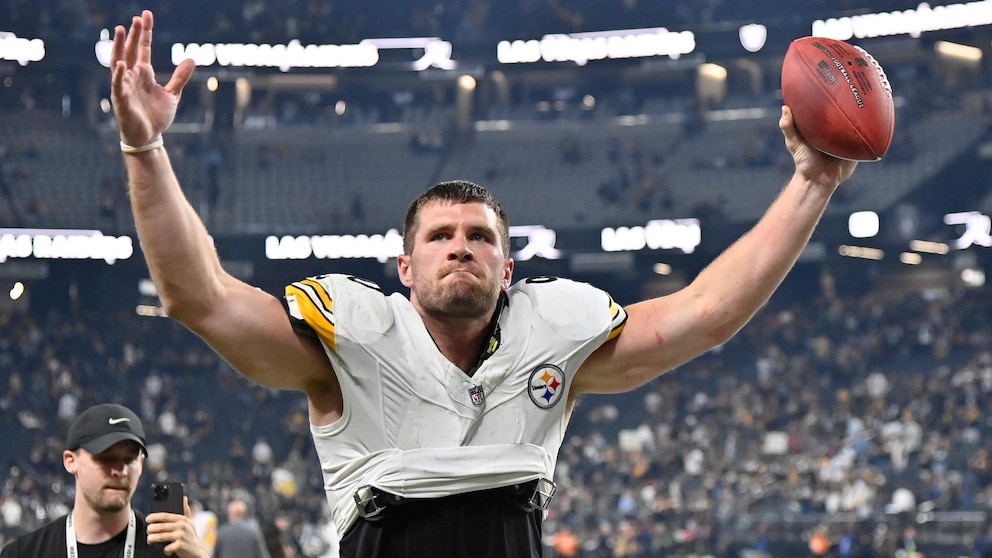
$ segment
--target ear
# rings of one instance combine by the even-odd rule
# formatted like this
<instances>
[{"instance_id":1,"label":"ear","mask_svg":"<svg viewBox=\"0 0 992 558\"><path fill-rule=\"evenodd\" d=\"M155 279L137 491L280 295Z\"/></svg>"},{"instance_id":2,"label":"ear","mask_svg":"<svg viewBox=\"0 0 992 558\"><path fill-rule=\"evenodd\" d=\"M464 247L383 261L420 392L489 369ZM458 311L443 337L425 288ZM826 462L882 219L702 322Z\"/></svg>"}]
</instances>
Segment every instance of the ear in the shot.
<instances>
[{"instance_id":1,"label":"ear","mask_svg":"<svg viewBox=\"0 0 992 558\"><path fill-rule=\"evenodd\" d=\"M504 270L504 274L502 284L503 290L508 289L512 282L512 274L514 267L514 260L511 258L507 258L505 262Z\"/></svg>"},{"instance_id":2,"label":"ear","mask_svg":"<svg viewBox=\"0 0 992 558\"><path fill-rule=\"evenodd\" d=\"M397 256L397 269L399 278L401 282L405 287L409 288L413 285L410 256L406 254Z\"/></svg>"},{"instance_id":3,"label":"ear","mask_svg":"<svg viewBox=\"0 0 992 558\"><path fill-rule=\"evenodd\" d=\"M63 453L63 463L64 467L69 474L75 476L78 469L78 459L75 453L69 450L65 450Z\"/></svg>"}]
</instances>

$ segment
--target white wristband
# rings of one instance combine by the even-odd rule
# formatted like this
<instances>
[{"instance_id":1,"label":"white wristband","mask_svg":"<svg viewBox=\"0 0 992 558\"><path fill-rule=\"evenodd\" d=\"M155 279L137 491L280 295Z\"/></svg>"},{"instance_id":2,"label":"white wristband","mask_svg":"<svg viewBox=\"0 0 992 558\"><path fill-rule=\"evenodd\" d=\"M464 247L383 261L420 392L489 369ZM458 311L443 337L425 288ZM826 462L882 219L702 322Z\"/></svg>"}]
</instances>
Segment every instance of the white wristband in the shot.
<instances>
[{"instance_id":1,"label":"white wristband","mask_svg":"<svg viewBox=\"0 0 992 558\"><path fill-rule=\"evenodd\" d=\"M141 146L132 146L121 141L120 144L121 151L126 154L135 154L149 151L160 148L164 146L164 141L162 137L148 144Z\"/></svg>"}]
</instances>

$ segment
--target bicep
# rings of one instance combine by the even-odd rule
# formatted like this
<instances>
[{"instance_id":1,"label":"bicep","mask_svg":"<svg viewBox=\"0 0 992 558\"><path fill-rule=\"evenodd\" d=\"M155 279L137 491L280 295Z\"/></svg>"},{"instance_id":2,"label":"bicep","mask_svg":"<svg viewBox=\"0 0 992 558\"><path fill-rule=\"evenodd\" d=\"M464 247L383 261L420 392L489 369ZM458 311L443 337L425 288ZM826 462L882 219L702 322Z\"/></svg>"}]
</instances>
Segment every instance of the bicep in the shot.
<instances>
[{"instance_id":1,"label":"bicep","mask_svg":"<svg viewBox=\"0 0 992 558\"><path fill-rule=\"evenodd\" d=\"M578 373L573 388L578 396L584 393L621 393L635 389L706 351L717 343L707 328L706 311L689 288L669 295L626 306L627 320L623 330L618 336L598 348L583 364Z\"/></svg>"},{"instance_id":2,"label":"bicep","mask_svg":"<svg viewBox=\"0 0 992 558\"><path fill-rule=\"evenodd\" d=\"M272 294L233 279L222 289L223 293L201 320L188 326L203 339L223 358L244 376L256 383L278 389L309 391L314 382L328 381L333 375L332 367L318 341L296 334L280 300Z\"/></svg>"}]
</instances>

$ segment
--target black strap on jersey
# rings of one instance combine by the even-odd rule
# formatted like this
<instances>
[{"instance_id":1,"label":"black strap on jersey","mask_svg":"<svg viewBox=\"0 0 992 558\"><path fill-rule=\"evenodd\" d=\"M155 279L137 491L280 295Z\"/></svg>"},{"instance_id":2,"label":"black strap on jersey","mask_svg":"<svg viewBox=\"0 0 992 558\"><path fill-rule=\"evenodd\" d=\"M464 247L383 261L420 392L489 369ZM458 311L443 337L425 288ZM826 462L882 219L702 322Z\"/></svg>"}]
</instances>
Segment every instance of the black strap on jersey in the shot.
<instances>
[{"instance_id":1,"label":"black strap on jersey","mask_svg":"<svg viewBox=\"0 0 992 558\"><path fill-rule=\"evenodd\" d=\"M501 342L501 329L499 323L504 309L508 307L509 303L509 298L505 291L500 291L499 299L490 324L486 343L482 350L478 361L474 367L467 373L469 377L472 377L485 361L494 354L499 347Z\"/></svg>"}]
</instances>

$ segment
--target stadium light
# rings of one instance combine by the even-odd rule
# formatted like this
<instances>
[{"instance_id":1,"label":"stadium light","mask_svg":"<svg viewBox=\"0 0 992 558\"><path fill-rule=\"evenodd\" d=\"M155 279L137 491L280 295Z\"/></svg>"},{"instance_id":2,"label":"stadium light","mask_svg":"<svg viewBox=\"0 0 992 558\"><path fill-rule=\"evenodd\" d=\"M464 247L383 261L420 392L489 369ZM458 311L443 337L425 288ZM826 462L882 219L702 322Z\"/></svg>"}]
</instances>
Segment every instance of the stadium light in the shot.
<instances>
[{"instance_id":1,"label":"stadium light","mask_svg":"<svg viewBox=\"0 0 992 558\"><path fill-rule=\"evenodd\" d=\"M927 253L940 255L944 255L950 253L950 247L947 243L919 240L912 240L909 244L910 249L917 252Z\"/></svg>"},{"instance_id":2,"label":"stadium light","mask_svg":"<svg viewBox=\"0 0 992 558\"><path fill-rule=\"evenodd\" d=\"M16 281L13 285L9 292L9 296L11 300L18 300L25 293L26 289L24 283Z\"/></svg>"},{"instance_id":3,"label":"stadium light","mask_svg":"<svg viewBox=\"0 0 992 558\"><path fill-rule=\"evenodd\" d=\"M904 252L900 254L900 261L905 264L910 265L919 265L922 261L922 257L920 254L912 252Z\"/></svg>"},{"instance_id":4,"label":"stadium light","mask_svg":"<svg viewBox=\"0 0 992 558\"><path fill-rule=\"evenodd\" d=\"M945 41L937 41L934 47L937 54L944 57L951 58L961 61L968 62L980 62L982 58L982 51L978 48L956 43Z\"/></svg>"},{"instance_id":5,"label":"stadium light","mask_svg":"<svg viewBox=\"0 0 992 558\"><path fill-rule=\"evenodd\" d=\"M880 249L867 247L845 245L841 245L838 249L838 253L842 256L864 259L876 260L880 260L884 259L884 251Z\"/></svg>"},{"instance_id":6,"label":"stadium light","mask_svg":"<svg viewBox=\"0 0 992 558\"><path fill-rule=\"evenodd\" d=\"M848 224L849 234L855 238L868 238L876 236L879 232L880 228L880 223L878 214L873 211L860 211L852 213L849 217Z\"/></svg>"}]
</instances>

